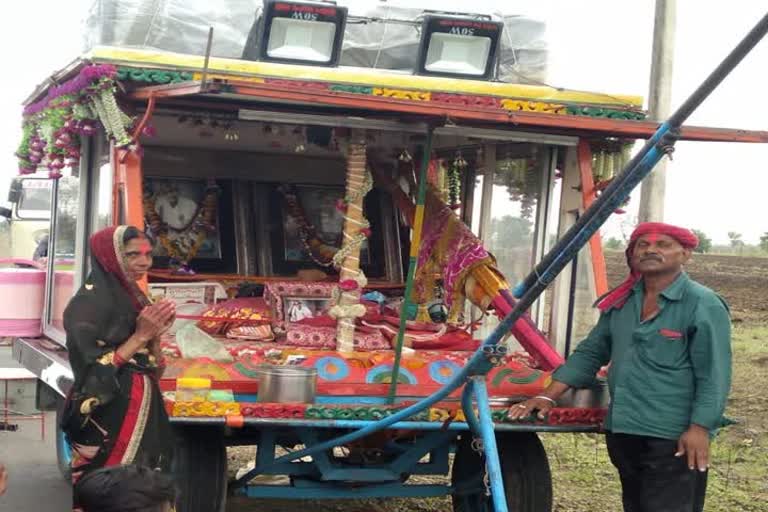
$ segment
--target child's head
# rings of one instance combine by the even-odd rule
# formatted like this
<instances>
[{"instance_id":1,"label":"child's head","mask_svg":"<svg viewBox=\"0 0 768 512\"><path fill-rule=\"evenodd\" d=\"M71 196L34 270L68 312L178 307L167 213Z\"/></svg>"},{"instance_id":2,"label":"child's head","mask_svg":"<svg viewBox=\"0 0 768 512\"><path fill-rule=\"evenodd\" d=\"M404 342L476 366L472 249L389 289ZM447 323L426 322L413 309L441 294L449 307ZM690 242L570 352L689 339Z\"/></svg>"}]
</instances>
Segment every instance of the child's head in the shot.
<instances>
[{"instance_id":1,"label":"child's head","mask_svg":"<svg viewBox=\"0 0 768 512\"><path fill-rule=\"evenodd\" d=\"M77 483L74 489L74 502L85 512L169 512L173 510L176 494L172 479L168 476L145 467L128 465L104 468L85 474Z\"/></svg>"}]
</instances>

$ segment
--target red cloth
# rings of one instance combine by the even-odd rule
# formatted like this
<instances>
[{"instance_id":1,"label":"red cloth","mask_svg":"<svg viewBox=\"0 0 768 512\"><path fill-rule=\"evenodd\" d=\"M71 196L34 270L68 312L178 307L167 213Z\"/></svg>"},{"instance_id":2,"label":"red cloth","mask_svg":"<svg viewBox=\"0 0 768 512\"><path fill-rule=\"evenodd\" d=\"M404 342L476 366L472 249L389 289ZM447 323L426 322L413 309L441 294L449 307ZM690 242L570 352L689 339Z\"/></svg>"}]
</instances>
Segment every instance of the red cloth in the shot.
<instances>
[{"instance_id":1,"label":"red cloth","mask_svg":"<svg viewBox=\"0 0 768 512\"><path fill-rule=\"evenodd\" d=\"M198 328L211 335L225 335L232 330L242 326L253 326L266 324L270 322L271 315L269 307L264 299L260 297L240 297L207 307L199 316L203 317L196 324ZM210 316L211 320L204 318Z\"/></svg>"},{"instance_id":2,"label":"red cloth","mask_svg":"<svg viewBox=\"0 0 768 512\"><path fill-rule=\"evenodd\" d=\"M659 222L647 222L637 225L631 236L625 254L630 271L629 276L618 286L599 299L596 305L600 311L605 311L613 307L620 308L624 305L633 287L641 278L640 274L631 268L631 257L637 240L642 236L651 234L666 235L675 239L686 249L695 249L699 242L698 237L689 229Z\"/></svg>"},{"instance_id":3,"label":"red cloth","mask_svg":"<svg viewBox=\"0 0 768 512\"><path fill-rule=\"evenodd\" d=\"M90 237L89 244L93 256L105 272L115 277L122 288L127 292L136 311L140 311L146 306L150 304L148 297L139 287L136 282L127 277L123 256L124 247L123 236L128 226L110 226L95 233Z\"/></svg>"},{"instance_id":4,"label":"red cloth","mask_svg":"<svg viewBox=\"0 0 768 512\"><path fill-rule=\"evenodd\" d=\"M436 324L408 321L406 333L411 336L436 336L432 339L411 339L412 348L419 350L438 350L475 351L479 345L479 340L474 340L471 335L464 331L453 327L447 327L442 334L438 334L444 326ZM363 335L379 334L391 342L396 336L400 321L398 317L382 315L372 312L370 310L358 323L356 330ZM306 318L292 325L303 328L310 327L316 329L336 328L336 320L327 315L322 315L312 318Z\"/></svg>"}]
</instances>

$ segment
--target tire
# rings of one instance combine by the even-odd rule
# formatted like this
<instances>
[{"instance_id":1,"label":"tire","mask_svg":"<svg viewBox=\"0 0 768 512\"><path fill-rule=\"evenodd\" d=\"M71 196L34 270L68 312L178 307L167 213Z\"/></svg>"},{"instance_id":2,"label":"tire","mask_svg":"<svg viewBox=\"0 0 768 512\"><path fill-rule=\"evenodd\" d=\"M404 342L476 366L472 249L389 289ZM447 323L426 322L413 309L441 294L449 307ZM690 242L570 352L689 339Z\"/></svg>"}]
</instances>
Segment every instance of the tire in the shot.
<instances>
[{"instance_id":1,"label":"tire","mask_svg":"<svg viewBox=\"0 0 768 512\"><path fill-rule=\"evenodd\" d=\"M227 480L227 463L226 450L221 431L217 429L185 427L176 429L176 441L173 466L175 480L179 493L176 512L223 512L226 504Z\"/></svg>"},{"instance_id":2,"label":"tire","mask_svg":"<svg viewBox=\"0 0 768 512\"><path fill-rule=\"evenodd\" d=\"M57 463L60 472L65 481L72 483L71 460L72 459L70 446L63 432L59 426L64 404L64 399L60 397L56 409L56 420L55 429L56 441Z\"/></svg>"},{"instance_id":3,"label":"tire","mask_svg":"<svg viewBox=\"0 0 768 512\"><path fill-rule=\"evenodd\" d=\"M553 507L551 474L545 450L538 436L534 432L496 434L508 510L518 512L551 512ZM486 496L483 477L485 473L484 458L472 450L471 445L472 435L467 433L462 435L454 459L452 474L452 486L454 490L452 497L454 512L493 512L490 497Z\"/></svg>"}]
</instances>

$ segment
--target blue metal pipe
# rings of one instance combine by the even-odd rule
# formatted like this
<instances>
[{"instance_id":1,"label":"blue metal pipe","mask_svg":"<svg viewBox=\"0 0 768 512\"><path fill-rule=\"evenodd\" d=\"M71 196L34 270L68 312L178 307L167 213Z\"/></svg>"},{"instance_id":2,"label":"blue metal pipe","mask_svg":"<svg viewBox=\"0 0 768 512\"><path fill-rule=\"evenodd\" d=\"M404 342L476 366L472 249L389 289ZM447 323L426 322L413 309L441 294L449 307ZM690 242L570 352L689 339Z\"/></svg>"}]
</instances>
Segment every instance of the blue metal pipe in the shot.
<instances>
[{"instance_id":1,"label":"blue metal pipe","mask_svg":"<svg viewBox=\"0 0 768 512\"><path fill-rule=\"evenodd\" d=\"M471 431L475 436L480 436L481 432L480 425L474 411L472 399L472 395L474 386L471 378L465 386L462 393L461 404L466 419L466 423L468 424Z\"/></svg>"},{"instance_id":2,"label":"blue metal pipe","mask_svg":"<svg viewBox=\"0 0 768 512\"><path fill-rule=\"evenodd\" d=\"M244 427L311 428L338 429L348 429L353 430L377 424L380 420L320 420L296 419L248 418L244 418ZM513 423L502 423L496 424L496 431L521 432L542 432L577 433L598 432L600 428L596 425L553 425L518 422ZM450 423L446 428L442 422L418 421L403 421L389 425L393 429L433 431L445 429L459 431L470 431L469 423L455 421ZM213 424L220 425L224 424L224 419L214 418L174 418L170 420L174 424L185 424L196 425Z\"/></svg>"},{"instance_id":3,"label":"blue metal pipe","mask_svg":"<svg viewBox=\"0 0 768 512\"><path fill-rule=\"evenodd\" d=\"M406 485L402 484L389 484L356 486L346 486L338 485L318 484L313 486L303 485L298 486L292 485L259 485L247 486L235 492L235 495L246 496L251 498L270 499L357 499L398 497L411 498L439 497L449 495L452 487L445 485L415 484Z\"/></svg>"},{"instance_id":4,"label":"blue metal pipe","mask_svg":"<svg viewBox=\"0 0 768 512\"><path fill-rule=\"evenodd\" d=\"M509 512L505 495L503 477L496 441L495 432L485 380L482 376L472 377L474 393L478 406L479 421L487 474L489 480L491 496L494 507L494 512Z\"/></svg>"}]
</instances>

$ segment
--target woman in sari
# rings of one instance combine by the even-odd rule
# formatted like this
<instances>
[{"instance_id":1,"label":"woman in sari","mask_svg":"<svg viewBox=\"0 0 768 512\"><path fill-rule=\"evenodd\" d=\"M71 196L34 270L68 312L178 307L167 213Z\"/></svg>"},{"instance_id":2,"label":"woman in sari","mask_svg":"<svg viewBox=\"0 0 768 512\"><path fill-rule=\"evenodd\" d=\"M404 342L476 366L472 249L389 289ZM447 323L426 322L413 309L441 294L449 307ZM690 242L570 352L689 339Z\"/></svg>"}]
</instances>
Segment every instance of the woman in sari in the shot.
<instances>
[{"instance_id":1,"label":"woman in sari","mask_svg":"<svg viewBox=\"0 0 768 512\"><path fill-rule=\"evenodd\" d=\"M172 452L172 434L157 380L163 365L159 345L159 337L175 318L175 307L171 301L163 301L153 304L136 282L145 276L152 263L152 247L142 232L135 227L117 226L99 231L90 237L91 273L63 313L69 357L75 380L72 391L65 408L61 426L72 448L72 470L75 483L85 473L104 467L134 464L169 472Z\"/></svg>"}]
</instances>

